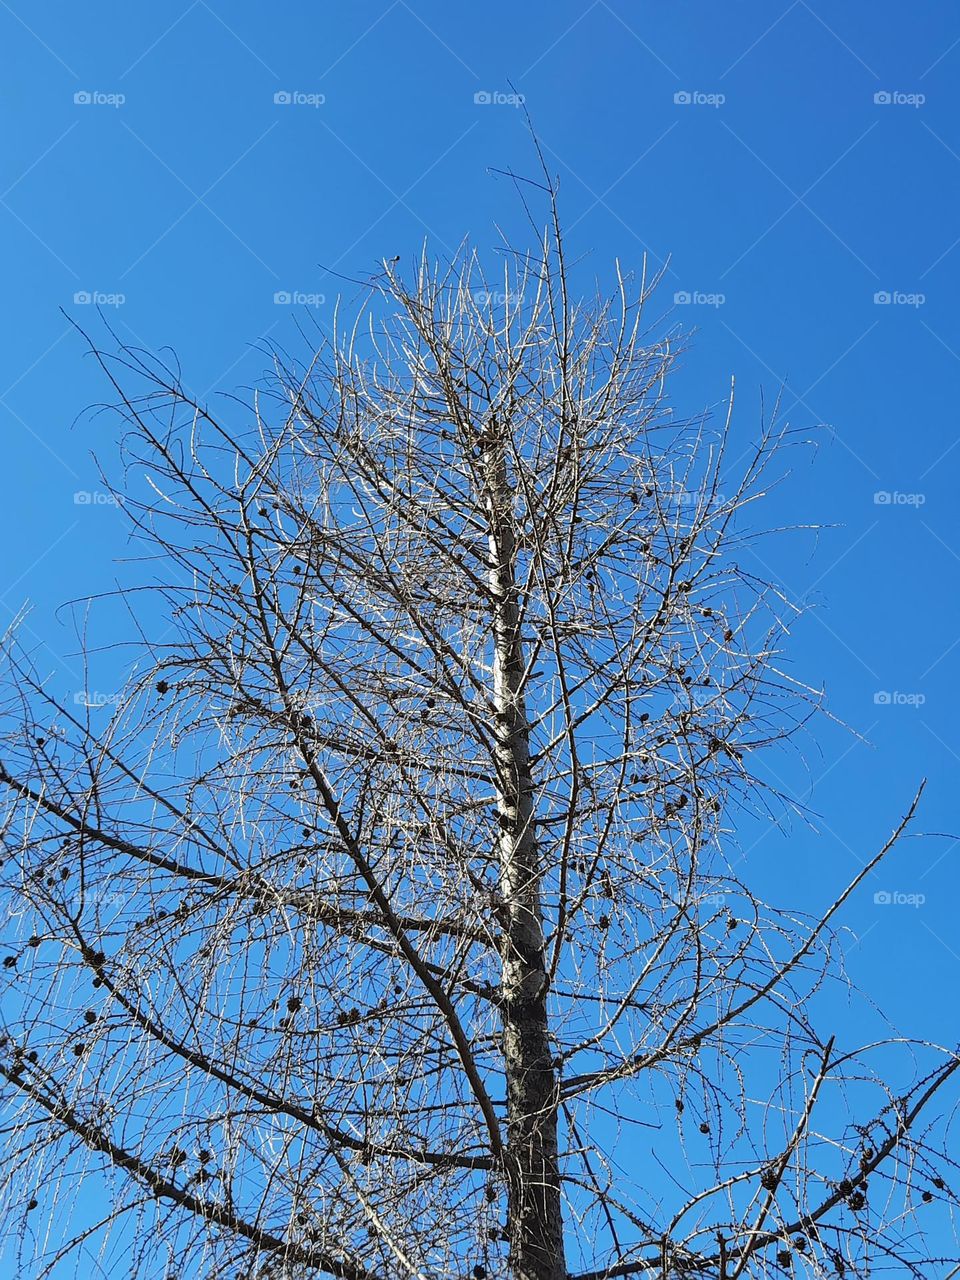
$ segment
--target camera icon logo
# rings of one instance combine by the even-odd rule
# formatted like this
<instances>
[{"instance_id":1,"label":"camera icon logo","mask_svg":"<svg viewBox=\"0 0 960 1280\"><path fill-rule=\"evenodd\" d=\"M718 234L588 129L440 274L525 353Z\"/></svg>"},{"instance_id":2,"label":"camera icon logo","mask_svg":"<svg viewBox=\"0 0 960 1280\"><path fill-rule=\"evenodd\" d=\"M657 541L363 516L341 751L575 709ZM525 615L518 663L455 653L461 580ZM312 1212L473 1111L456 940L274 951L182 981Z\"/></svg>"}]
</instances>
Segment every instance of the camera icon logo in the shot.
<instances>
[{"instance_id":1,"label":"camera icon logo","mask_svg":"<svg viewBox=\"0 0 960 1280\"><path fill-rule=\"evenodd\" d=\"M292 102L292 93L289 91L276 91L273 96L273 101L275 105L290 105Z\"/></svg>"}]
</instances>

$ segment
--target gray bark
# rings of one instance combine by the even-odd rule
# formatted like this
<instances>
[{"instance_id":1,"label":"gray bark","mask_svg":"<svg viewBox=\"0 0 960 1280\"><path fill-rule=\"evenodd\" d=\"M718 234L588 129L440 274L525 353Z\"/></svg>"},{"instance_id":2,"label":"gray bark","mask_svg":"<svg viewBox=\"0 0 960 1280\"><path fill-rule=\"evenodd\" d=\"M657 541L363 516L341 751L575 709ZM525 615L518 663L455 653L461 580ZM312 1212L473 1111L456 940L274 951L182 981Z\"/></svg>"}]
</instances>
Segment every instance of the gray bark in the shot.
<instances>
[{"instance_id":1,"label":"gray bark","mask_svg":"<svg viewBox=\"0 0 960 1280\"><path fill-rule=\"evenodd\" d=\"M500 872L505 921L502 958L503 1056L506 1080L508 1223L512 1270L516 1280L565 1280L557 1127L558 1093L548 1026L546 963L530 762L530 732L523 689L524 655L521 639L516 571L516 541L513 494L509 482L504 440L494 426L486 454L490 527L490 586L494 597L493 686L496 721Z\"/></svg>"}]
</instances>

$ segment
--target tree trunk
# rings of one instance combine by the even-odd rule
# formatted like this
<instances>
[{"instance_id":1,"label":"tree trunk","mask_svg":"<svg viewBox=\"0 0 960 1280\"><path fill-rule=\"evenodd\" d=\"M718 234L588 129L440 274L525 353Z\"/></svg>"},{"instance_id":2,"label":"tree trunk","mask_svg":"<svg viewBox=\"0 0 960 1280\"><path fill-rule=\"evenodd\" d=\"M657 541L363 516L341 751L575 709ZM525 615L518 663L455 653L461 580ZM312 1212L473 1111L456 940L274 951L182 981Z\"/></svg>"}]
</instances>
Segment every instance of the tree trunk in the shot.
<instances>
[{"instance_id":1,"label":"tree trunk","mask_svg":"<svg viewBox=\"0 0 960 1280\"><path fill-rule=\"evenodd\" d=\"M538 856L533 819L533 793L530 765L529 727L521 684L524 668L516 580L516 543L514 497L509 484L503 436L494 426L485 454L490 520L490 585L494 600L493 682L497 745L495 752L498 796L500 873L505 925L502 959L503 1052L506 1081L508 1220L512 1272L517 1280L565 1280L557 1127L558 1093L547 1019L547 984Z\"/></svg>"}]
</instances>

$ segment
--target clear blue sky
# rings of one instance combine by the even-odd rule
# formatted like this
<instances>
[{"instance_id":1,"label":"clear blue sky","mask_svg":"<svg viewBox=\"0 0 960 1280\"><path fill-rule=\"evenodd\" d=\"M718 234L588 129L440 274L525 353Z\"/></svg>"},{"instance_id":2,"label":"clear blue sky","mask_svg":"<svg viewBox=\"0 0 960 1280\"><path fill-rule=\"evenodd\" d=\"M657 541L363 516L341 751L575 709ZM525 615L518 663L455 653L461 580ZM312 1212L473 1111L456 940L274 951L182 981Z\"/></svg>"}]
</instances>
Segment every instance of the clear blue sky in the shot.
<instances>
[{"instance_id":1,"label":"clear blue sky","mask_svg":"<svg viewBox=\"0 0 960 1280\"><path fill-rule=\"evenodd\" d=\"M691 0L681 5L632 0L456 5L433 0L258 4L243 0L161 0L151 5L0 2L0 34L5 52L0 216L6 327L0 358L0 407L5 464L0 593L4 622L29 602L29 627L65 691L82 687L72 633L54 613L62 599L109 588L125 546L123 521L112 507L73 498L101 488L91 450L109 467L115 455L112 420L76 416L110 395L59 309L96 330L96 310L75 296L98 293L121 340L176 350L191 386L211 394L253 382L265 365L257 341L298 346L296 307L274 300L278 293L310 295L300 312L327 326L336 294L383 256L413 258L425 236L441 255L469 234L482 249L497 242L493 225L522 226L514 191L491 168L534 169L521 114L503 96L523 93L559 181L573 249L601 279L617 255L630 267L671 258L660 301L682 320L699 331L673 390L687 409L718 403L736 375L739 431L748 432L786 379L785 410L796 428L819 426L820 449L798 456L791 480L771 498L764 522L821 524L821 535L789 535L763 549L755 570L773 576L788 599L817 606L798 620L788 652L793 675L827 690L830 709L850 730L822 721L800 745L806 761L773 760L787 790L812 807L815 825L748 841L751 874L782 906L823 904L886 836L924 774L931 779L919 826L938 835L905 843L850 907L849 969L905 1032L954 1043L960 1029L957 840L959 590L957 385L960 380L960 111L960 8L947 1L857 0L839 7L820 0ZM926 895L922 906L874 903L877 891Z\"/></svg>"}]
</instances>

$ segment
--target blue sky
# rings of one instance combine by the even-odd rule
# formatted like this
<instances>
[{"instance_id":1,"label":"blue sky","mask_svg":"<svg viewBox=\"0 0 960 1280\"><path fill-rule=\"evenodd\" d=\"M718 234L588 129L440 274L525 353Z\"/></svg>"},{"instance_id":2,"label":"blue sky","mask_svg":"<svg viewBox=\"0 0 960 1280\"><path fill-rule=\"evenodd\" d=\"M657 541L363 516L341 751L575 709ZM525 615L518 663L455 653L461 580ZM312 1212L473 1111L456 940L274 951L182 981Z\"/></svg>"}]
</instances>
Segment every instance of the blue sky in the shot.
<instances>
[{"instance_id":1,"label":"blue sky","mask_svg":"<svg viewBox=\"0 0 960 1280\"><path fill-rule=\"evenodd\" d=\"M329 326L335 298L384 257L414 258L425 236L442 256L468 235L484 250L498 242L494 224L524 234L514 189L492 169L534 172L534 156L512 93L523 94L556 175L579 273L608 281L615 256L632 269L669 260L659 306L697 333L673 389L687 410L719 404L737 376L737 430L748 436L784 381L785 416L819 445L796 455L792 474L758 521L821 526L766 543L755 566L801 607L787 652L791 674L826 691L832 714L798 742L802 756L772 761L786 789L812 809L812 826L795 822L785 836L753 827L744 845L752 876L780 905L825 903L883 841L925 774L930 780L918 828L934 834L905 842L851 904L847 966L903 1031L952 1044L958 1037L957 830L960 621L956 386L960 377L960 230L955 215L960 193L960 11L951 2L708 0L452 5L433 0L266 6L242 0L160 0L151 6L0 2L5 63L0 204L7 329L0 360L0 419L5 459L0 600L4 622L29 604L28 631L66 691L82 687L73 634L55 607L65 599L110 589L126 547L123 521L109 504L74 497L102 489L92 452L110 469L117 452L113 420L80 413L111 396L63 314L102 336L92 294L123 342L175 349L189 383L205 395L253 384L265 367L264 342L299 348L298 318ZM873 901L882 892L925 896L919 907Z\"/></svg>"}]
</instances>

